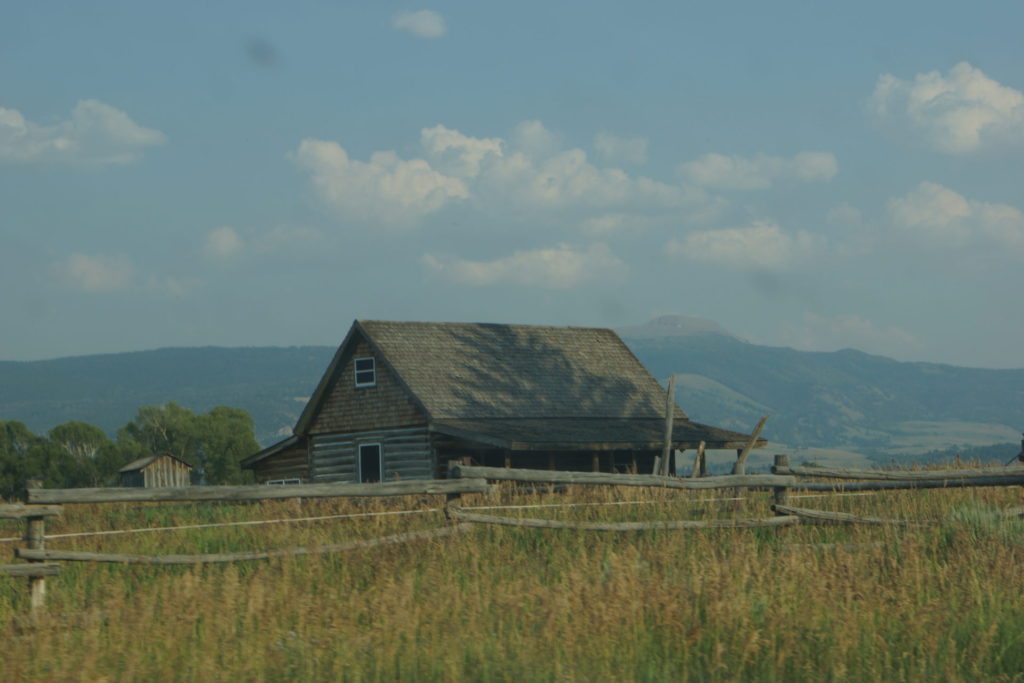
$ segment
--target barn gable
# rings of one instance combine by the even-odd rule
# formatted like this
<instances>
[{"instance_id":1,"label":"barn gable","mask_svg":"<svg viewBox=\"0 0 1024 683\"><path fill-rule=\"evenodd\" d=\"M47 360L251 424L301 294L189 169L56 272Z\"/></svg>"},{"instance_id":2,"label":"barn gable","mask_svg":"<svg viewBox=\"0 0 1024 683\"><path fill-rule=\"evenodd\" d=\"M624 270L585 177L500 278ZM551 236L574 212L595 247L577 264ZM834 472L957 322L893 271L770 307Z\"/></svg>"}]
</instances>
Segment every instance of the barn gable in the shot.
<instances>
[{"instance_id":1,"label":"barn gable","mask_svg":"<svg viewBox=\"0 0 1024 683\"><path fill-rule=\"evenodd\" d=\"M308 417L308 423L300 421L301 426L299 433L319 434L333 432L371 429L383 424L395 426L410 425L425 425L427 420L423 410L382 356L362 334L352 336L342 357L316 403L309 402L313 408ZM364 369L360 374L367 381L360 384L357 379L356 367L357 360Z\"/></svg>"}]
</instances>

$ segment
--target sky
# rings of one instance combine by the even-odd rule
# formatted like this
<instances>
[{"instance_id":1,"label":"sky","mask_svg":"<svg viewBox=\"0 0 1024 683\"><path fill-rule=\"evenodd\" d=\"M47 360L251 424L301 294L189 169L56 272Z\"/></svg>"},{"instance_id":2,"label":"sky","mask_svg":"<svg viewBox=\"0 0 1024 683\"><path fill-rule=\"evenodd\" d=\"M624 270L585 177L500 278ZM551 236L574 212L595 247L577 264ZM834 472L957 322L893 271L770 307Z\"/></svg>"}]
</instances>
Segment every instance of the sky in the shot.
<instances>
[{"instance_id":1,"label":"sky","mask_svg":"<svg viewBox=\"0 0 1024 683\"><path fill-rule=\"evenodd\" d=\"M670 313L708 318L754 343L823 351L852 348L900 359L985 367L1024 367L1024 40L1024 2L532 2L291 2L97 2L10 3L0 25L0 360L26 360L182 346L337 345L355 318L624 327Z\"/></svg>"}]
</instances>

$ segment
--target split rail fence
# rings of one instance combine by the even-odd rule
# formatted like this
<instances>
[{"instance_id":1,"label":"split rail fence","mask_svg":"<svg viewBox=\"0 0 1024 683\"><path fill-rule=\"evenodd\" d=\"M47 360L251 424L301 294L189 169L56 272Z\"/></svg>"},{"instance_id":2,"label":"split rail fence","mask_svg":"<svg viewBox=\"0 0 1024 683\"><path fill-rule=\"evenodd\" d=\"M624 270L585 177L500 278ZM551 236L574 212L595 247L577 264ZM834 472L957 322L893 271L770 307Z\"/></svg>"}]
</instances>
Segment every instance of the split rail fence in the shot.
<instances>
[{"instance_id":1,"label":"split rail fence","mask_svg":"<svg viewBox=\"0 0 1024 683\"><path fill-rule=\"evenodd\" d=\"M924 524L930 521L896 520L790 506L791 491L841 492L993 486L1024 486L1024 467L976 469L905 471L861 470L790 466L787 455L776 455L772 474L739 474L699 477L534 470L473 466L451 462L448 480L416 480L370 484L333 483L278 486L221 486L170 488L27 489L27 504L0 505L0 519L23 520L25 547L15 549L16 557L27 562L0 566L0 575L28 578L32 611L40 610L45 604L46 578L60 574L60 562L109 562L126 564L183 565L260 560L286 556L323 554L438 537L463 532L476 523L534 528L616 531L772 527L800 524ZM445 515L453 523L433 530L413 531L379 538L315 547L229 553L157 556L79 552L45 548L45 519L62 514L64 504L126 502L228 502L302 498L403 496L408 495L445 495ZM773 517L739 519L601 523L493 516L472 512L456 504L461 495L487 493L493 488L490 482L510 482L557 485L604 485L702 491L719 489L771 491ZM1024 517L1024 508L1004 510L1004 517Z\"/></svg>"}]
</instances>

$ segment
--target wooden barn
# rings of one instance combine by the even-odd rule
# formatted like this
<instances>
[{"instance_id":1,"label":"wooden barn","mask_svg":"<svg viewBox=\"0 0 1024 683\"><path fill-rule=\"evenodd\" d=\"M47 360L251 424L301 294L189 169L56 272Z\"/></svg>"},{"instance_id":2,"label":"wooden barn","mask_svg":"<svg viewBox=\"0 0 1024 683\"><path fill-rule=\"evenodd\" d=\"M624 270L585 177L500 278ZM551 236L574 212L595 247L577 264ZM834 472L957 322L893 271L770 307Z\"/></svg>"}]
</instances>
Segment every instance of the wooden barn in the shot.
<instances>
[{"instance_id":1,"label":"wooden barn","mask_svg":"<svg viewBox=\"0 0 1024 683\"><path fill-rule=\"evenodd\" d=\"M127 464L119 470L120 485L124 487L183 487L191 485L191 476L192 466L184 461L170 454L161 454L144 457Z\"/></svg>"},{"instance_id":2,"label":"wooden barn","mask_svg":"<svg viewBox=\"0 0 1024 683\"><path fill-rule=\"evenodd\" d=\"M444 476L447 462L453 458L484 465L550 469L650 472L664 444L666 393L612 329L489 324L355 321L352 326L298 420L291 437L245 459L241 466L253 470L259 483L352 481L360 482ZM677 450L694 449L703 440L709 449L738 449L748 444L751 436L691 422L682 408L675 407L672 444Z\"/></svg>"}]
</instances>

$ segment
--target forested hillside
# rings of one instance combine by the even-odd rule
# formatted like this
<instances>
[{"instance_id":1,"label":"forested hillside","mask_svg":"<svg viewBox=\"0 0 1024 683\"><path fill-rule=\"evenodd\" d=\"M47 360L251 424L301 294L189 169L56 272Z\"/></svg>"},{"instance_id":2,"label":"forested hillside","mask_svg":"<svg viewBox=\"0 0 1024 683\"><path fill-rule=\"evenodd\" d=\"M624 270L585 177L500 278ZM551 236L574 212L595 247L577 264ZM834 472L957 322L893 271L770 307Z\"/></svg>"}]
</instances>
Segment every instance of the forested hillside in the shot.
<instances>
[{"instance_id":1,"label":"forested hillside","mask_svg":"<svg viewBox=\"0 0 1024 683\"><path fill-rule=\"evenodd\" d=\"M792 446L842 448L873 454L914 455L931 451L1018 441L1024 425L1024 370L990 370L897 361L852 350L822 353L754 345L738 339L721 329L704 324L695 328L633 328L621 331L629 346L657 378L679 372L679 401L695 420L729 428L750 429L761 414L771 414L765 433L771 440ZM40 434L58 424L76 420L95 424L111 434L135 415L139 407L174 402L200 412L222 404L247 410L254 419L257 439L265 446L289 432L334 352L333 346L272 348L184 348L28 362L0 362L0 420L19 420Z\"/></svg>"},{"instance_id":2,"label":"forested hillside","mask_svg":"<svg viewBox=\"0 0 1024 683\"><path fill-rule=\"evenodd\" d=\"M142 405L160 405L172 401L202 413L222 404L247 410L254 420L257 439L264 444L272 442L279 431L291 428L335 350L329 347L289 347L233 348L203 347L63 358L32 362L0 362L0 420L19 420L38 433L73 419L98 426L110 434L130 420Z\"/></svg>"},{"instance_id":3,"label":"forested hillside","mask_svg":"<svg viewBox=\"0 0 1024 683\"><path fill-rule=\"evenodd\" d=\"M720 334L699 334L658 339L628 340L633 351L658 378L679 372L680 401L692 418L734 428L749 427L764 413L772 415L765 433L770 439L798 446L825 446L912 453L951 444L978 444L1017 440L1024 425L1024 370L993 370L897 361L852 350L823 353L754 345Z\"/></svg>"}]
</instances>

